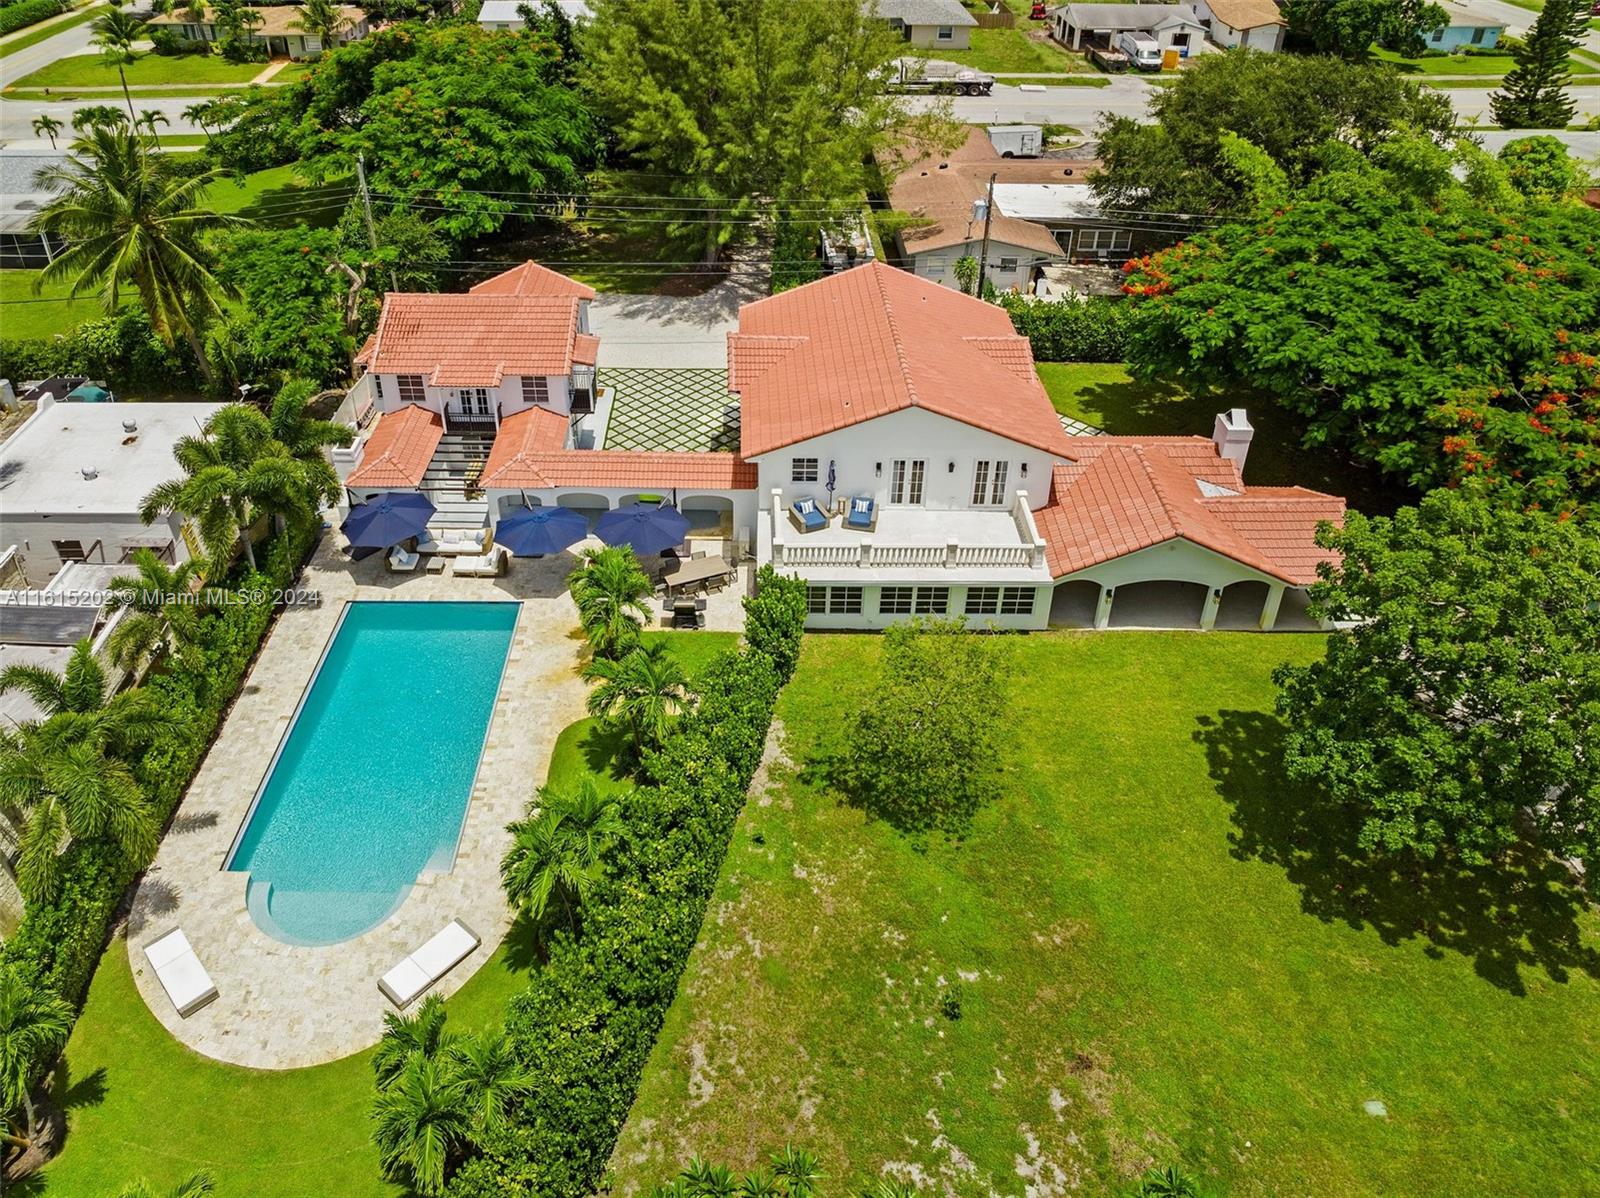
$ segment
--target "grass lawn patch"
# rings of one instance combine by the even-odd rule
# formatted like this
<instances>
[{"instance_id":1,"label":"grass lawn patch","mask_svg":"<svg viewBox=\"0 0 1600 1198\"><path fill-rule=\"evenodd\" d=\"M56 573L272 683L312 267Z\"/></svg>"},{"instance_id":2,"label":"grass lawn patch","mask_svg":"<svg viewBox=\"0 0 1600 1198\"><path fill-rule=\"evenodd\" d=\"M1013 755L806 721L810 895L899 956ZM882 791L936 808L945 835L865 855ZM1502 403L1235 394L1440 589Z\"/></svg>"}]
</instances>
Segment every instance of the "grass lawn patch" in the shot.
<instances>
[{"instance_id":1,"label":"grass lawn patch","mask_svg":"<svg viewBox=\"0 0 1600 1198\"><path fill-rule=\"evenodd\" d=\"M1419 81L1425 86L1441 89L1491 89L1503 86L1503 77L1484 79L1424 79ZM1577 86L1590 86L1600 83L1600 75L1572 76L1571 83ZM1585 68L1592 70L1593 66Z\"/></svg>"},{"instance_id":2,"label":"grass lawn patch","mask_svg":"<svg viewBox=\"0 0 1600 1198\"><path fill-rule=\"evenodd\" d=\"M120 88L109 91L90 91L7 87L4 94L9 99L48 100L52 102L81 102L85 104L110 104L125 108ZM248 89L227 87L217 87L198 90L193 87L174 86L170 87L151 87L134 93L136 108L143 100L169 98L213 99L242 94Z\"/></svg>"},{"instance_id":3,"label":"grass lawn patch","mask_svg":"<svg viewBox=\"0 0 1600 1198\"><path fill-rule=\"evenodd\" d=\"M1394 66L1403 73L1430 75L1462 75L1502 76L1515 65L1512 55L1449 55L1408 58L1386 48L1374 46L1369 51L1369 60Z\"/></svg>"},{"instance_id":4,"label":"grass lawn patch","mask_svg":"<svg viewBox=\"0 0 1600 1198\"><path fill-rule=\"evenodd\" d=\"M98 318L105 315L97 291L91 290L74 299L69 298L71 284L64 280L47 284L36 297L32 285L42 271L29 269L0 269L0 335L7 341L50 337L58 333L65 333L84 321Z\"/></svg>"},{"instance_id":5,"label":"grass lawn patch","mask_svg":"<svg viewBox=\"0 0 1600 1198\"><path fill-rule=\"evenodd\" d=\"M831 1194L859 1193L884 1171L919 1181L923 1194L1117 1194L1151 1161L1180 1164L1229 1195L1590 1192L1597 1185L1592 1135L1600 1120L1600 925L1544 867L1517 866L1510 878L1390 874L1339 857L1273 767L1282 737L1269 673L1278 662L1314 660L1321 636L1117 632L1008 637L1018 683L1008 725L1004 792L959 844L916 844L829 793L816 766L844 748L882 651L879 637L812 635L778 709L787 761L744 808L707 917L613 1159L616 1195L640 1195L696 1155L746 1169L788 1141L821 1154ZM1365 1113L1369 1099L1387 1104L1387 1118ZM959 1019L944 1013L944 997L959 997Z\"/></svg>"},{"instance_id":6,"label":"grass lawn patch","mask_svg":"<svg viewBox=\"0 0 1600 1198\"><path fill-rule=\"evenodd\" d=\"M143 85L214 83L245 83L265 69L261 63L233 64L216 55L163 56L151 53L143 55L126 68L126 81L130 86ZM19 88L64 87L106 87L116 89L120 99L120 82L117 70L103 62L98 54L75 54L64 57L13 82ZM135 94L136 107L140 92Z\"/></svg>"},{"instance_id":7,"label":"grass lawn patch","mask_svg":"<svg viewBox=\"0 0 1600 1198\"><path fill-rule=\"evenodd\" d=\"M336 224L354 189L351 179L339 179L313 184L302 179L292 164L262 170L245 176L242 182L227 177L213 184L206 193L205 200L218 212L239 214L269 226L286 227L303 222L314 227L330 227Z\"/></svg>"},{"instance_id":8,"label":"grass lawn patch","mask_svg":"<svg viewBox=\"0 0 1600 1198\"><path fill-rule=\"evenodd\" d=\"M66 18L32 28L26 32L19 31L19 36L0 44L0 59L37 44L64 31L97 19L105 10L105 5L91 5Z\"/></svg>"},{"instance_id":9,"label":"grass lawn patch","mask_svg":"<svg viewBox=\"0 0 1600 1198\"><path fill-rule=\"evenodd\" d=\"M513 231L509 230L474 243L467 256L484 261L482 278L502 272L507 266L531 258L604 292L685 296L700 295L727 277L723 265L708 269L699 261L701 250L670 242L661 223L634 230L610 222L586 225L580 220L563 218L531 222ZM461 280L463 288L480 280L475 276ZM620 184L612 183L620 191L628 190Z\"/></svg>"},{"instance_id":10,"label":"grass lawn patch","mask_svg":"<svg viewBox=\"0 0 1600 1198\"><path fill-rule=\"evenodd\" d=\"M1010 77L998 81L1001 85L1010 86L1025 84L1052 87L1079 87L1100 88L1110 86L1110 78L1097 74L1065 76L1032 76Z\"/></svg>"},{"instance_id":11,"label":"grass lawn patch","mask_svg":"<svg viewBox=\"0 0 1600 1198\"><path fill-rule=\"evenodd\" d=\"M986 29L974 28L970 30L970 48L961 50L938 47L917 47L909 51L923 57L960 63L985 72L1085 72L1091 69L1083 56L1072 54L1045 39L1028 36L1030 30L1020 27L1010 29Z\"/></svg>"},{"instance_id":12,"label":"grass lawn patch","mask_svg":"<svg viewBox=\"0 0 1600 1198\"><path fill-rule=\"evenodd\" d=\"M1256 485L1298 485L1342 495L1356 508L1369 513L1387 513L1414 498L1408 490L1382 478L1376 472L1342 459L1333 450L1301 448L1301 423L1271 404L1265 395L1240 387L1210 387L1190 390L1174 383L1137 381L1121 364L1075 363L1040 363L1037 371L1057 411L1116 435L1211 435L1216 414L1233 406L1245 407L1256 430L1246 465L1246 481Z\"/></svg>"}]
</instances>

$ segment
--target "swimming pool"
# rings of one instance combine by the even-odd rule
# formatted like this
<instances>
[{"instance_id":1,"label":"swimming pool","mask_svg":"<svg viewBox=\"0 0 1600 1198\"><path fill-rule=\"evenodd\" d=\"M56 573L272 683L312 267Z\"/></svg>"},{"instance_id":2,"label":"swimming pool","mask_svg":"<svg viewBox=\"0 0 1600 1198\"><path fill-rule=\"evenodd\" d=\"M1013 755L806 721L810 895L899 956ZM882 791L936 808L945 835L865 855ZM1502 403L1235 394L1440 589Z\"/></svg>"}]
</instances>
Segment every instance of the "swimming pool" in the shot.
<instances>
[{"instance_id":1,"label":"swimming pool","mask_svg":"<svg viewBox=\"0 0 1600 1198\"><path fill-rule=\"evenodd\" d=\"M349 939L381 923L402 903L421 871L450 869L521 604L513 602L372 602L348 603L224 867L248 873L247 906L257 926L277 940L296 945L328 945Z\"/></svg>"}]
</instances>

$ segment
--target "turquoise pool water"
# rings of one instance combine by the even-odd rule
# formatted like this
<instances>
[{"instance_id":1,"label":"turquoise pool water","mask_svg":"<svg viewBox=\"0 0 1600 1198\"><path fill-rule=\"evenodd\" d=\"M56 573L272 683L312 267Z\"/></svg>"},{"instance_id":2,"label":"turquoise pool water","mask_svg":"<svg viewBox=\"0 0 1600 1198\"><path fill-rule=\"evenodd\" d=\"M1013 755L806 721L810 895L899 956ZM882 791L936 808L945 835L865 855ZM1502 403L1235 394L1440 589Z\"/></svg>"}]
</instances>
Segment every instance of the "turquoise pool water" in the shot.
<instances>
[{"instance_id":1,"label":"turquoise pool water","mask_svg":"<svg viewBox=\"0 0 1600 1198\"><path fill-rule=\"evenodd\" d=\"M428 603L379 601L349 604L225 868L248 872L247 907L258 926L274 938L296 945L327 945L349 939L379 924L402 903L421 871L450 869L520 606L513 602Z\"/></svg>"}]
</instances>

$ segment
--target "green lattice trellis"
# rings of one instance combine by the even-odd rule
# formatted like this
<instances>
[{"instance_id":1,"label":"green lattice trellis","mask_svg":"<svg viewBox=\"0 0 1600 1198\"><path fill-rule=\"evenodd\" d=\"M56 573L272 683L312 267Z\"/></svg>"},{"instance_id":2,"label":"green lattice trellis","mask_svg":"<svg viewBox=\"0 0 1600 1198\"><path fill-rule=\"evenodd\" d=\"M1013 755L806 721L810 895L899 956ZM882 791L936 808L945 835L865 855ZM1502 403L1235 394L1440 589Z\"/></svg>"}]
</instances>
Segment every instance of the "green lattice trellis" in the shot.
<instances>
[{"instance_id":1,"label":"green lattice trellis","mask_svg":"<svg viewBox=\"0 0 1600 1198\"><path fill-rule=\"evenodd\" d=\"M726 370L703 368L607 368L597 371L598 386L612 389L612 406L602 448L651 451L736 451L739 443L738 400L728 392Z\"/></svg>"}]
</instances>

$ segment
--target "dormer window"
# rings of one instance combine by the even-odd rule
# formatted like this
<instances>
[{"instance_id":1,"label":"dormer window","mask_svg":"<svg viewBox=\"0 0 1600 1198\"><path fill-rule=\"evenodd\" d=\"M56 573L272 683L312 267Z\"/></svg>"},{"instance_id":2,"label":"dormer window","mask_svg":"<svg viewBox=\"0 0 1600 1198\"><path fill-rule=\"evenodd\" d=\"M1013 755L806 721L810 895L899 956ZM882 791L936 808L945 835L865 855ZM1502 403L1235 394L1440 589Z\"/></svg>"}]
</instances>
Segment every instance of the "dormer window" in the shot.
<instances>
[{"instance_id":1,"label":"dormer window","mask_svg":"<svg viewBox=\"0 0 1600 1198\"><path fill-rule=\"evenodd\" d=\"M548 405L550 401L548 379L543 376L523 376L521 382L523 399L526 403L540 405Z\"/></svg>"}]
</instances>

